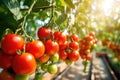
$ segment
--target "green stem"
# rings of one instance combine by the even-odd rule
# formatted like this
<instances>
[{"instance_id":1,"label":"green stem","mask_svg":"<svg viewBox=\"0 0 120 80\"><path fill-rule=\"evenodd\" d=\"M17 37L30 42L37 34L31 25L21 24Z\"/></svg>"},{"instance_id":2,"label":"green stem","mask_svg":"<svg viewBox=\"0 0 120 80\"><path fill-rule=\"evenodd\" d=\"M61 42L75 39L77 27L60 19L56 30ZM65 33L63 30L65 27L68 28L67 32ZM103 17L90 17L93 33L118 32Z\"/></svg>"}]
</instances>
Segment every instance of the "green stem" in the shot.
<instances>
[{"instance_id":1,"label":"green stem","mask_svg":"<svg viewBox=\"0 0 120 80\"><path fill-rule=\"evenodd\" d=\"M27 18L27 17L30 13L31 12L33 7L37 1L38 0L34 0L34 1L30 7L27 14L25 16L23 21L22 26L21 28L26 37L30 38L28 39L34 39L26 33L25 29L24 29Z\"/></svg>"}]
</instances>

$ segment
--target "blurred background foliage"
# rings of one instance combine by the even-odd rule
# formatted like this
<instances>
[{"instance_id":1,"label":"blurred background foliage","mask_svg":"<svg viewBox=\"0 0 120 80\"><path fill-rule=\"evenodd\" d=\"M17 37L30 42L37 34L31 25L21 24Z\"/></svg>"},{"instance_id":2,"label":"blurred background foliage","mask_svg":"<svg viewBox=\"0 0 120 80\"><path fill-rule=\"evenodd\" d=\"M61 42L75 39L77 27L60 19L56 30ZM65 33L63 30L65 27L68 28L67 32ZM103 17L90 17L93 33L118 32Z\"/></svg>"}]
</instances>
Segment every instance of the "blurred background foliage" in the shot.
<instances>
[{"instance_id":1,"label":"blurred background foliage","mask_svg":"<svg viewBox=\"0 0 120 80\"><path fill-rule=\"evenodd\" d=\"M50 27L53 30L58 30L65 31L65 30L70 33L68 34L74 33L78 34L81 38L83 37L91 31L95 31L96 33L96 37L101 40L108 38L113 41L117 41L117 43L120 43L120 36L119 38L120 32L120 8L120 4L119 6L120 1L118 0L0 0L0 40L4 34L7 33L12 32L14 33L23 26L24 26L24 30L31 36L35 38L36 38L36 33L39 27L44 26Z\"/></svg>"}]
</instances>

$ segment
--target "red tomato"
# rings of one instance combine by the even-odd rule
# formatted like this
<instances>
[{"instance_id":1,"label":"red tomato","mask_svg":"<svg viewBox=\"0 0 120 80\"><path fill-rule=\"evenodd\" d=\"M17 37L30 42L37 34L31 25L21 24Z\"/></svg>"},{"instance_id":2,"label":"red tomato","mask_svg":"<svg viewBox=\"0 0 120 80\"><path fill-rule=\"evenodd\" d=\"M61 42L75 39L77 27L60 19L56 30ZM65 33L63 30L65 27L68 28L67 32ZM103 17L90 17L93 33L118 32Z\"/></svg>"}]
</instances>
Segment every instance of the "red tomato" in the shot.
<instances>
[{"instance_id":1,"label":"red tomato","mask_svg":"<svg viewBox=\"0 0 120 80\"><path fill-rule=\"evenodd\" d=\"M71 40L74 41L78 42L79 40L78 35L76 34L72 34L70 37Z\"/></svg>"},{"instance_id":2,"label":"red tomato","mask_svg":"<svg viewBox=\"0 0 120 80\"><path fill-rule=\"evenodd\" d=\"M76 51L73 51L68 54L68 58L72 61L77 61L78 60L80 56L78 51L74 50Z\"/></svg>"},{"instance_id":3,"label":"red tomato","mask_svg":"<svg viewBox=\"0 0 120 80\"><path fill-rule=\"evenodd\" d=\"M15 79L14 75L10 73L6 70L2 70L4 71L0 72L0 80L15 80Z\"/></svg>"},{"instance_id":4,"label":"red tomato","mask_svg":"<svg viewBox=\"0 0 120 80\"><path fill-rule=\"evenodd\" d=\"M86 39L88 41L92 41L94 39L93 36L87 36Z\"/></svg>"},{"instance_id":5,"label":"red tomato","mask_svg":"<svg viewBox=\"0 0 120 80\"><path fill-rule=\"evenodd\" d=\"M67 35L65 33L61 32L54 32L54 39L59 43L57 44L61 44L64 43L67 39Z\"/></svg>"},{"instance_id":6,"label":"red tomato","mask_svg":"<svg viewBox=\"0 0 120 80\"><path fill-rule=\"evenodd\" d=\"M18 50L22 50L24 46L24 40L20 35L14 34L8 34L4 36L1 42L1 47L3 51L7 54L11 55L16 54L17 49Z\"/></svg>"},{"instance_id":7,"label":"red tomato","mask_svg":"<svg viewBox=\"0 0 120 80\"><path fill-rule=\"evenodd\" d=\"M86 55L86 60L91 60L91 56L90 55Z\"/></svg>"},{"instance_id":8,"label":"red tomato","mask_svg":"<svg viewBox=\"0 0 120 80\"><path fill-rule=\"evenodd\" d=\"M50 57L48 54L45 54L39 58L37 59L42 63L44 63L48 61Z\"/></svg>"},{"instance_id":9,"label":"red tomato","mask_svg":"<svg viewBox=\"0 0 120 80\"><path fill-rule=\"evenodd\" d=\"M16 55L13 60L12 65L12 67L15 73L20 75L33 74L31 73L35 72L37 64L36 65L36 61L33 55L29 53L23 53L20 55Z\"/></svg>"},{"instance_id":10,"label":"red tomato","mask_svg":"<svg viewBox=\"0 0 120 80\"><path fill-rule=\"evenodd\" d=\"M7 68L11 67L11 63L12 63L13 56L8 55L7 56L4 52L0 51L0 68L6 69Z\"/></svg>"},{"instance_id":11,"label":"red tomato","mask_svg":"<svg viewBox=\"0 0 120 80\"><path fill-rule=\"evenodd\" d=\"M38 35L39 39L43 39L49 37L51 33L51 29L49 28L42 27L38 29Z\"/></svg>"},{"instance_id":12,"label":"red tomato","mask_svg":"<svg viewBox=\"0 0 120 80\"><path fill-rule=\"evenodd\" d=\"M94 33L93 31L89 33L89 35L94 37L95 35L95 31Z\"/></svg>"},{"instance_id":13,"label":"red tomato","mask_svg":"<svg viewBox=\"0 0 120 80\"><path fill-rule=\"evenodd\" d=\"M68 42L67 41L63 42L65 43L59 44L59 49L61 50L65 50L68 46Z\"/></svg>"},{"instance_id":14,"label":"red tomato","mask_svg":"<svg viewBox=\"0 0 120 80\"><path fill-rule=\"evenodd\" d=\"M78 42L77 42L73 41L75 42L70 42L69 45L70 48L74 50L78 50L79 49L79 45Z\"/></svg>"},{"instance_id":15,"label":"red tomato","mask_svg":"<svg viewBox=\"0 0 120 80\"><path fill-rule=\"evenodd\" d=\"M61 50L60 52L59 50L59 55L60 59L65 60L66 59L68 55L65 51L66 50Z\"/></svg>"},{"instance_id":16,"label":"red tomato","mask_svg":"<svg viewBox=\"0 0 120 80\"><path fill-rule=\"evenodd\" d=\"M51 40L47 40L45 43L45 50L46 54L51 55L52 55L59 51L59 46L57 42Z\"/></svg>"},{"instance_id":17,"label":"red tomato","mask_svg":"<svg viewBox=\"0 0 120 80\"><path fill-rule=\"evenodd\" d=\"M26 52L31 53L35 58L39 58L40 57L44 54L45 50L45 46L44 45L41 41L37 40L35 40L35 41L27 43L26 46Z\"/></svg>"}]
</instances>

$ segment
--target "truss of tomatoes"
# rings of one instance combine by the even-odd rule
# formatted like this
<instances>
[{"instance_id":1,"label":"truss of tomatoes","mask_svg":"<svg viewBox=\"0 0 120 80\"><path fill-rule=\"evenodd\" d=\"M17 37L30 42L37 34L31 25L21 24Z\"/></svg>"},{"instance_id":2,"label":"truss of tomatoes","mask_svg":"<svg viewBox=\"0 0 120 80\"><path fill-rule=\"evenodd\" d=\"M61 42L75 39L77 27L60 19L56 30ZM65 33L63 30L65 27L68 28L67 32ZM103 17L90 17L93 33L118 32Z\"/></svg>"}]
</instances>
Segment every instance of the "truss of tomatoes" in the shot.
<instances>
[{"instance_id":1,"label":"truss of tomatoes","mask_svg":"<svg viewBox=\"0 0 120 80\"><path fill-rule=\"evenodd\" d=\"M68 35L63 32L57 31L53 31L49 28L44 27L40 27L38 30L37 35L39 39L29 42L25 42L23 37L21 35L15 34L8 34L4 36L3 37L1 41L0 60L0 68L1 68L5 69L3 71L8 69L12 69L12 72L14 72L14 74L21 75L31 75L31 74L36 72L36 69L40 67L41 70L46 71L52 74L56 73L58 69L57 66L57 62L61 60L62 61L69 65L76 61L80 59L80 58L83 59L91 60L91 58L89 54L91 51L93 45L97 43L97 41L95 37L95 33L93 32L91 32L88 36L83 39L79 40L79 38L77 34L74 34ZM0 76L0 80L2 79Z\"/></svg>"}]
</instances>

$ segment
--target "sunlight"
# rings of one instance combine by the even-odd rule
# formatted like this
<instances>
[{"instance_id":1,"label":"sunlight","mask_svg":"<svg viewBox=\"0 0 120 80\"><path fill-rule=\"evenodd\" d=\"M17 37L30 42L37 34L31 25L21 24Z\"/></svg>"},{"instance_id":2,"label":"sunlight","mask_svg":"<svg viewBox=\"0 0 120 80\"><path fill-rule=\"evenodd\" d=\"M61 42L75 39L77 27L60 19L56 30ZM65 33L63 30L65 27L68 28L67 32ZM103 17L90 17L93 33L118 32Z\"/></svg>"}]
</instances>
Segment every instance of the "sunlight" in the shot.
<instances>
[{"instance_id":1,"label":"sunlight","mask_svg":"<svg viewBox=\"0 0 120 80\"><path fill-rule=\"evenodd\" d=\"M109 15L112 9L113 1L115 0L104 0L102 6L103 12L104 10L105 15Z\"/></svg>"}]
</instances>

